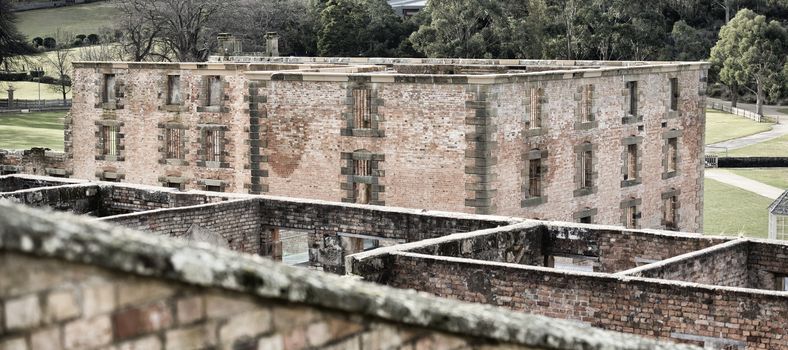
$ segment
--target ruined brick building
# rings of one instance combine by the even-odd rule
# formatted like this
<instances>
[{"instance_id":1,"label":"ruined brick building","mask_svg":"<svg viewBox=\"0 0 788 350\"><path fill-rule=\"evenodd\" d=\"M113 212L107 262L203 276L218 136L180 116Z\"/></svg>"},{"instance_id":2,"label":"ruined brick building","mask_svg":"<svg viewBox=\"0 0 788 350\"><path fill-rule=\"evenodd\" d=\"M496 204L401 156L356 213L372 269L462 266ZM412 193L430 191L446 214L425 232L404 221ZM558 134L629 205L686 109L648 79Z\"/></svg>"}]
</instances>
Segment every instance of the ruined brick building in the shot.
<instances>
[{"instance_id":1,"label":"ruined brick building","mask_svg":"<svg viewBox=\"0 0 788 350\"><path fill-rule=\"evenodd\" d=\"M180 190L149 186L22 175L0 176L0 323L0 345L63 343L67 349L109 345L166 348L217 346L231 348L434 349L487 349L510 346L541 349L653 349L681 347L600 332L587 326L719 350L780 349L788 347L788 260L788 246L784 242L583 224L559 223L498 216L440 212L256 195ZM268 262L249 254L283 261L281 232L290 228L309 232L309 265L314 269L349 275L383 287ZM83 219L26 209L6 201L89 216ZM198 242L219 243L243 255ZM570 323L527 315L520 312L579 322ZM403 289L413 289L435 295L414 294ZM478 304L488 304L504 308L491 309Z\"/></svg>"},{"instance_id":2,"label":"ruined brick building","mask_svg":"<svg viewBox=\"0 0 788 350\"><path fill-rule=\"evenodd\" d=\"M704 99L707 64L696 63L544 61L514 60L350 59L332 58L219 57L208 63L74 63L73 104L66 131L67 174L71 177L213 191L275 195L355 203L617 225L633 228L661 228L697 232L702 230L702 152L704 121Z\"/></svg>"}]
</instances>

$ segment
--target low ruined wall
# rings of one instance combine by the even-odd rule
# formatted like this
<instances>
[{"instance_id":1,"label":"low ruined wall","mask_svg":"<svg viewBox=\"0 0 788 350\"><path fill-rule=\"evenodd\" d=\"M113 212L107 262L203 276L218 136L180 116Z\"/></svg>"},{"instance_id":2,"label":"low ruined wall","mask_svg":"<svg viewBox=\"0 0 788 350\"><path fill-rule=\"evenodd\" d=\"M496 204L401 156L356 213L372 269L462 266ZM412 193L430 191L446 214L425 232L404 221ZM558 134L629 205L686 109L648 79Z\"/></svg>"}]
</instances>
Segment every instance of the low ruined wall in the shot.
<instances>
[{"instance_id":1,"label":"low ruined wall","mask_svg":"<svg viewBox=\"0 0 788 350\"><path fill-rule=\"evenodd\" d=\"M574 225L568 224L561 226L545 225L548 244L548 254L561 255L578 255L599 257L599 272L614 272L627 270L649 262L661 260L702 249L725 242L726 238L718 237L705 237L699 234L677 233L662 231L646 231L628 230L592 225Z\"/></svg>"},{"instance_id":2,"label":"low ruined wall","mask_svg":"<svg viewBox=\"0 0 788 350\"><path fill-rule=\"evenodd\" d=\"M219 203L214 204L148 211L143 213L126 214L102 218L102 220L134 229L165 236L182 238L192 240L202 240L189 235L188 230L193 229L222 240L230 249L251 254L259 254L261 250L261 241L269 241L271 237L261 238L261 218L259 214L259 201L255 199Z\"/></svg>"},{"instance_id":3,"label":"low ruined wall","mask_svg":"<svg viewBox=\"0 0 788 350\"><path fill-rule=\"evenodd\" d=\"M779 276L783 277L788 275L788 247L785 242L769 241L769 244L765 244L758 241L752 241L749 245L749 257L747 263L750 274L750 284L752 288L771 289L781 289L775 278Z\"/></svg>"},{"instance_id":4,"label":"low ruined wall","mask_svg":"<svg viewBox=\"0 0 788 350\"><path fill-rule=\"evenodd\" d=\"M735 241L726 244L689 254L657 264L652 268L645 267L640 271L633 274L641 277L656 278L691 282L704 284L746 288L750 287L749 281L748 260L749 244L744 241Z\"/></svg>"},{"instance_id":5,"label":"low ruined wall","mask_svg":"<svg viewBox=\"0 0 788 350\"><path fill-rule=\"evenodd\" d=\"M51 152L43 148L33 148L29 150L4 150L0 149L0 175L15 174L46 175L50 176L67 177L71 175L71 171L66 168L66 154L62 152Z\"/></svg>"},{"instance_id":6,"label":"low ruined wall","mask_svg":"<svg viewBox=\"0 0 788 350\"><path fill-rule=\"evenodd\" d=\"M519 228L487 234L477 235L444 241L436 244L414 249L406 250L415 253L443 256L457 257L480 260L541 266L544 262L543 243L543 233L539 226Z\"/></svg>"},{"instance_id":7,"label":"low ruined wall","mask_svg":"<svg viewBox=\"0 0 788 350\"><path fill-rule=\"evenodd\" d=\"M133 349L184 349L207 348L246 349L389 349L410 348L414 344L420 349L443 349L486 344L491 349L540 349L544 347L508 347L514 345L450 334L420 327L416 328L347 313L253 297L234 292L203 288L148 278L136 278L93 267L31 257L18 254L0 253L0 274L5 276L0 283L0 299L5 305L5 327L0 326L0 333L8 332L6 337L0 337L0 348L11 349L21 344L31 344L33 349L82 349L112 346ZM33 273L36 279L28 278Z\"/></svg>"},{"instance_id":8,"label":"low ruined wall","mask_svg":"<svg viewBox=\"0 0 788 350\"><path fill-rule=\"evenodd\" d=\"M9 175L5 176L0 176L0 193L5 192L11 192L20 190L44 187L57 186L69 184L82 183L86 181L82 180L66 179L61 179L50 177L18 175Z\"/></svg>"},{"instance_id":9,"label":"low ruined wall","mask_svg":"<svg viewBox=\"0 0 788 350\"><path fill-rule=\"evenodd\" d=\"M532 349L641 350L689 349L632 336L599 330L569 322L466 303L461 303L286 266L267 260L203 246L191 246L181 241L143 234L121 227L94 222L61 213L52 214L0 202L0 287L0 349L89 349L103 348L138 349L414 349Z\"/></svg>"},{"instance_id":10,"label":"low ruined wall","mask_svg":"<svg viewBox=\"0 0 788 350\"><path fill-rule=\"evenodd\" d=\"M100 189L99 185L81 184L67 185L29 189L12 192L0 193L0 199L4 198L12 201L18 203L33 207L42 207L49 208L60 211L66 211L78 214L88 214L98 216L102 209L100 193Z\"/></svg>"},{"instance_id":11,"label":"low ruined wall","mask_svg":"<svg viewBox=\"0 0 788 350\"><path fill-rule=\"evenodd\" d=\"M520 311L585 322L597 327L674 341L691 338L720 343L742 345L752 348L788 348L788 319L774 316L783 314L788 306L788 296L782 293L705 286L665 281L647 280L592 273L569 273L553 269L493 263L483 263L453 258L437 257L407 253L394 253L387 285L398 288L410 288L454 299L496 305Z\"/></svg>"},{"instance_id":12,"label":"low ruined wall","mask_svg":"<svg viewBox=\"0 0 788 350\"><path fill-rule=\"evenodd\" d=\"M106 215L114 215L139 212L159 209L198 205L200 204L220 202L227 199L219 193L212 195L208 195L201 193L190 193L180 192L174 189L160 187L137 185L124 185L120 186L108 186L103 188L102 195L103 205L105 209Z\"/></svg>"}]
</instances>

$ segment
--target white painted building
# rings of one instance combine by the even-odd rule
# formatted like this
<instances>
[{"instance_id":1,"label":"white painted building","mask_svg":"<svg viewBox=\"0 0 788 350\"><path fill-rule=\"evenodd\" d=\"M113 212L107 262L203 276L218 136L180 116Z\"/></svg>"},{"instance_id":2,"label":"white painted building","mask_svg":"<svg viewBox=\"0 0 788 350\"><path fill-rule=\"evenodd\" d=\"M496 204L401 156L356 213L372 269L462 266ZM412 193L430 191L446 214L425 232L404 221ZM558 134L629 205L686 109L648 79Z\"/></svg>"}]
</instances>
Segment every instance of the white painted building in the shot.
<instances>
[{"instance_id":1,"label":"white painted building","mask_svg":"<svg viewBox=\"0 0 788 350\"><path fill-rule=\"evenodd\" d=\"M410 17L416 14L420 10L426 6L427 0L388 0L389 5L394 9L397 14L403 17Z\"/></svg>"},{"instance_id":2,"label":"white painted building","mask_svg":"<svg viewBox=\"0 0 788 350\"><path fill-rule=\"evenodd\" d=\"M771 239L788 240L788 189L769 206L769 238Z\"/></svg>"}]
</instances>

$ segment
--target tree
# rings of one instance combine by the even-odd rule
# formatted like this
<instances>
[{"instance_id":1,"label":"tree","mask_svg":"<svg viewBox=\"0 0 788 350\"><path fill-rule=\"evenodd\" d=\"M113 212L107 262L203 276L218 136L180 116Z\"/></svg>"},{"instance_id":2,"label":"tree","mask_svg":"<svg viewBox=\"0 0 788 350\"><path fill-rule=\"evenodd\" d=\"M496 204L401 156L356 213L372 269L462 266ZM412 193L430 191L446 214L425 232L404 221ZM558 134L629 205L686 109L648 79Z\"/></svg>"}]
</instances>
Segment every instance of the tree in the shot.
<instances>
[{"instance_id":1,"label":"tree","mask_svg":"<svg viewBox=\"0 0 788 350\"><path fill-rule=\"evenodd\" d=\"M731 87L734 94L737 86L753 92L756 96L757 113L762 114L763 110L762 105L766 97L777 97L784 84L781 72L786 62L788 34L783 26L777 21L767 22L766 17L758 14L748 9L744 9L739 11L731 21L721 29L718 42L711 52L711 61L721 69L719 75L722 82Z\"/></svg>"},{"instance_id":2,"label":"tree","mask_svg":"<svg viewBox=\"0 0 788 350\"><path fill-rule=\"evenodd\" d=\"M36 50L29 44L24 36L17 30L16 25L17 19L9 0L0 0L0 66L7 68L8 59L15 56L27 55L36 53Z\"/></svg>"},{"instance_id":3,"label":"tree","mask_svg":"<svg viewBox=\"0 0 788 350\"><path fill-rule=\"evenodd\" d=\"M385 0L329 0L322 9L320 13L317 35L317 45L319 56L398 56L397 49L410 33L403 21L393 10Z\"/></svg>"},{"instance_id":4,"label":"tree","mask_svg":"<svg viewBox=\"0 0 788 350\"><path fill-rule=\"evenodd\" d=\"M410 39L415 49L429 57L486 58L497 57L500 49L500 41L494 26L504 27L508 25L503 14L504 10L500 2L491 0L431 0L427 4L423 14L427 18L427 22L411 35Z\"/></svg>"},{"instance_id":5,"label":"tree","mask_svg":"<svg viewBox=\"0 0 788 350\"><path fill-rule=\"evenodd\" d=\"M49 86L51 90L62 94L63 101L66 103L67 95L71 90L71 78L73 51L67 46L68 38L72 37L71 35L58 31L56 36L59 43L55 46L53 50L42 56L43 63L47 65L50 70L54 71L57 75L57 79L56 83Z\"/></svg>"},{"instance_id":6,"label":"tree","mask_svg":"<svg viewBox=\"0 0 788 350\"><path fill-rule=\"evenodd\" d=\"M149 55L158 41L173 51L177 60L182 61L203 61L207 59L216 43L215 39L217 32L216 25L224 15L224 11L235 6L234 1L200 0L126 0L124 4L119 5L127 15L129 20L138 21L140 25L137 31L138 37L132 37L131 47L133 52L139 53L135 59ZM124 35L128 36L135 32L127 25L122 27L130 31Z\"/></svg>"},{"instance_id":7,"label":"tree","mask_svg":"<svg viewBox=\"0 0 788 350\"><path fill-rule=\"evenodd\" d=\"M695 28L689 25L683 20L678 20L673 26L671 33L671 39L673 43L673 54L671 58L682 61L703 60L707 58L710 49L713 45L713 41L707 31Z\"/></svg>"},{"instance_id":8,"label":"tree","mask_svg":"<svg viewBox=\"0 0 788 350\"><path fill-rule=\"evenodd\" d=\"M317 30L320 12L322 8L313 0L239 0L238 5L231 9L232 13L219 23L218 28L223 32L231 33L243 40L243 47L245 51L261 52L265 50L265 33L270 32L278 32L280 51L283 55L312 56L317 55Z\"/></svg>"}]
</instances>

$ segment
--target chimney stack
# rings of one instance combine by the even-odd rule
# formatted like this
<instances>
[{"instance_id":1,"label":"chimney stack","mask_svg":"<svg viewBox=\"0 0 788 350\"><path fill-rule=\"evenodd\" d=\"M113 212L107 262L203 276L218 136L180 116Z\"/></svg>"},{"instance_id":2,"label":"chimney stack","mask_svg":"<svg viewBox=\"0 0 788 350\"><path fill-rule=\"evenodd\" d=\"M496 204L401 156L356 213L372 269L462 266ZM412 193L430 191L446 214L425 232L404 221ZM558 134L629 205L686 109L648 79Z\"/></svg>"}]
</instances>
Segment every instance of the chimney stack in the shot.
<instances>
[{"instance_id":1,"label":"chimney stack","mask_svg":"<svg viewBox=\"0 0 788 350\"><path fill-rule=\"evenodd\" d=\"M240 40L236 38L230 33L220 33L217 35L218 47L218 54L224 56L237 55L242 53L242 44Z\"/></svg>"},{"instance_id":2,"label":"chimney stack","mask_svg":"<svg viewBox=\"0 0 788 350\"><path fill-rule=\"evenodd\" d=\"M279 57L278 41L279 37L276 32L267 32L265 36L266 42L266 56L271 57Z\"/></svg>"}]
</instances>

